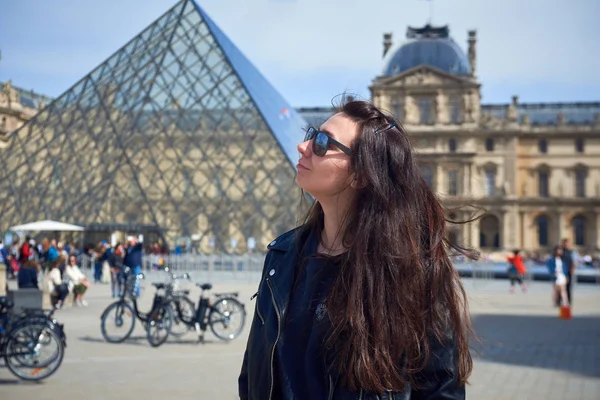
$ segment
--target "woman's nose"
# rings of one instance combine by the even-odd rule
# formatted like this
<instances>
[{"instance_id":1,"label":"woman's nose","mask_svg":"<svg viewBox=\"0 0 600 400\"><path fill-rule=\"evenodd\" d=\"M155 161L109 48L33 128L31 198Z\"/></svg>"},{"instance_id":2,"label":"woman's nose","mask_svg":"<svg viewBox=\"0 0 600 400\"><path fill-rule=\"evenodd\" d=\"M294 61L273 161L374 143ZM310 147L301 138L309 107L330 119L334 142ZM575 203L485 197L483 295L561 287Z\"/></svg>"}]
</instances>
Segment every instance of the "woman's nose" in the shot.
<instances>
[{"instance_id":1,"label":"woman's nose","mask_svg":"<svg viewBox=\"0 0 600 400\"><path fill-rule=\"evenodd\" d=\"M309 156L311 145L310 147L311 140L308 140L301 143L297 146L297 148L301 155L305 157Z\"/></svg>"}]
</instances>

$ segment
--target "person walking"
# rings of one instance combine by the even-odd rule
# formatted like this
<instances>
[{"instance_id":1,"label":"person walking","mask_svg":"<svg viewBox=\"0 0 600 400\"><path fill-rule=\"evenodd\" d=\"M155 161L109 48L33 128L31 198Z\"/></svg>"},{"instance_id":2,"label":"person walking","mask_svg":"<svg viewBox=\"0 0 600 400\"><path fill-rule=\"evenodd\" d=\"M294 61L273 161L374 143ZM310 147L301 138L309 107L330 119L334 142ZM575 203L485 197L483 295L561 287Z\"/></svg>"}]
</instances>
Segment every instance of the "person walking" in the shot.
<instances>
[{"instance_id":1,"label":"person walking","mask_svg":"<svg viewBox=\"0 0 600 400\"><path fill-rule=\"evenodd\" d=\"M304 222L297 228L283 234L269 244L261 280L256 295L256 307L238 381L239 397L244 400L297 399L327 400L376 399L465 399L465 384L473 367L467 339L471 330L465 291L448 255L450 246L470 257L472 252L449 242L444 208L421 176L409 137L398 121L368 102L351 101L346 103L318 129L310 126L298 150L301 156L297 166L296 184L314 198Z\"/></svg>"},{"instance_id":2,"label":"person walking","mask_svg":"<svg viewBox=\"0 0 600 400\"><path fill-rule=\"evenodd\" d=\"M510 281L510 293L514 293L515 289L515 285L518 281L524 294L527 288L524 282L524 277L526 273L526 267L525 265L519 249L515 249L512 256L507 257L509 264L509 268L508 272Z\"/></svg>"}]
</instances>

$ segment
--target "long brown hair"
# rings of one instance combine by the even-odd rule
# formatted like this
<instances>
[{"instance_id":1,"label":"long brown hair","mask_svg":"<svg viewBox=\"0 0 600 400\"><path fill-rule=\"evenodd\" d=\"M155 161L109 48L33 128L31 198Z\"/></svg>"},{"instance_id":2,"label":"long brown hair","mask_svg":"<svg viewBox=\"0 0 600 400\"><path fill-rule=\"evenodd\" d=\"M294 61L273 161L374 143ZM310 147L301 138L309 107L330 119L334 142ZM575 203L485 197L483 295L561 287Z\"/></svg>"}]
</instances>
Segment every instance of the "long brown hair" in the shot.
<instances>
[{"instance_id":1,"label":"long brown hair","mask_svg":"<svg viewBox=\"0 0 600 400\"><path fill-rule=\"evenodd\" d=\"M473 367L467 339L472 332L465 291L448 255L449 249L454 246L446 238L446 219L442 205L421 177L408 136L398 121L366 101L349 101L338 110L358 124L359 133L352 146L351 169L360 188L343 221L342 243L349 250L341 256L340 271L326 300L331 324L325 347L331 356L331 369L339 374L344 385L351 390L363 389L381 393L387 390L401 391L409 384L419 387L418 375L427 363L436 342L445 345L450 340L454 341L457 360L456 379L465 384ZM310 207L302 228L304 232L321 232L323 228L323 209L317 201ZM473 256L467 249L455 246L462 254Z\"/></svg>"}]
</instances>

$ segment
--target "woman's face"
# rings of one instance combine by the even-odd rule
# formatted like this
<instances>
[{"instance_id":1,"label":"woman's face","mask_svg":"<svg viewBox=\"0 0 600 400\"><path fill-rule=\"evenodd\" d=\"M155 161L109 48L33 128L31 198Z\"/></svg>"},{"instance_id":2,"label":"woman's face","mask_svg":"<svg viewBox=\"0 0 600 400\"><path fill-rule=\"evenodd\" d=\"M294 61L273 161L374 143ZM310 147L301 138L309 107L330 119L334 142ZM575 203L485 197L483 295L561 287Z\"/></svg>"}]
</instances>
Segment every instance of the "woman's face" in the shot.
<instances>
[{"instance_id":1,"label":"woman's face","mask_svg":"<svg viewBox=\"0 0 600 400\"><path fill-rule=\"evenodd\" d=\"M70 257L70 258L69 262L71 266L77 265L76 264L77 262L76 257Z\"/></svg>"},{"instance_id":2,"label":"woman's face","mask_svg":"<svg viewBox=\"0 0 600 400\"><path fill-rule=\"evenodd\" d=\"M337 195L347 188L351 182L350 157L337 147L330 144L329 148L325 155L321 157L313 153L313 139L299 144L298 149L301 155L297 168L296 184L319 200L329 196ZM321 127L316 127L319 131L324 132L342 144L350 148L358 133L358 125L342 113L338 113L329 118Z\"/></svg>"}]
</instances>

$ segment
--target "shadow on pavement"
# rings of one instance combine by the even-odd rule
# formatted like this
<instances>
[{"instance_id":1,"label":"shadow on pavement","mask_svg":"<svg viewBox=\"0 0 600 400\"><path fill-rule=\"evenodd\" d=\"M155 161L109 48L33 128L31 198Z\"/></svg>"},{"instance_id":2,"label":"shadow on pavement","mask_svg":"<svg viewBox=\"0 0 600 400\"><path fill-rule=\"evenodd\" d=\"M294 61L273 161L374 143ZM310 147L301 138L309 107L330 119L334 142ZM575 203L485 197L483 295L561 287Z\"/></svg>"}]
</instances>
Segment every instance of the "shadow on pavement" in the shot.
<instances>
[{"instance_id":1,"label":"shadow on pavement","mask_svg":"<svg viewBox=\"0 0 600 400\"><path fill-rule=\"evenodd\" d=\"M576 317L572 320L561 320L557 317L541 316L481 314L473 316L473 327L481 343L472 342L473 356L476 360L500 363L519 366L558 370L570 373L593 377L600 377L600 316L590 316Z\"/></svg>"},{"instance_id":2,"label":"shadow on pavement","mask_svg":"<svg viewBox=\"0 0 600 400\"><path fill-rule=\"evenodd\" d=\"M77 339L84 342L95 343L104 343L108 345L114 346L119 345L133 345L137 346L141 345L150 347L145 336L132 336L128 338L128 339L121 343L109 343L104 340L104 338L100 337L83 336ZM192 339L180 339L168 337L170 338L160 346L179 345L206 345L223 344L227 344L228 342L220 340L210 339L206 339L202 342L198 341L196 338Z\"/></svg>"}]
</instances>

